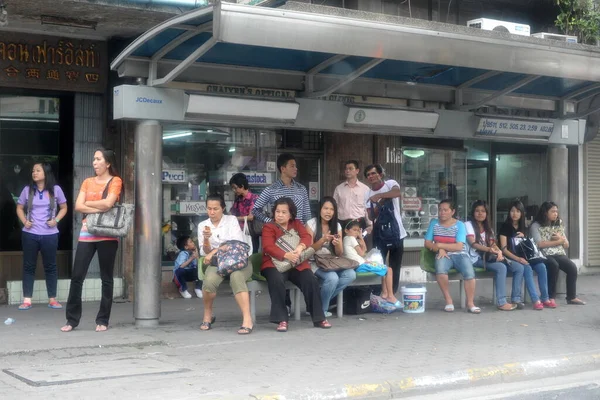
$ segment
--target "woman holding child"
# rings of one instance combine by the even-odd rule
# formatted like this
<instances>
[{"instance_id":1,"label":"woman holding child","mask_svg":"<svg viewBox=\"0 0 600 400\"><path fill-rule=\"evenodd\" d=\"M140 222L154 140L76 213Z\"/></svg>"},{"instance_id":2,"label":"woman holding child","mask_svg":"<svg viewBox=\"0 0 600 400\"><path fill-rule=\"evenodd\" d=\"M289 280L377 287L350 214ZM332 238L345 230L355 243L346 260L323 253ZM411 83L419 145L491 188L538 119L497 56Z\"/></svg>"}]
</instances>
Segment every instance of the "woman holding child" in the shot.
<instances>
[{"instance_id":1,"label":"woman holding child","mask_svg":"<svg viewBox=\"0 0 600 400\"><path fill-rule=\"evenodd\" d=\"M307 223L306 228L307 232L311 235L313 242L312 246L315 250L316 254L334 254L341 257L343 253L343 246L341 236L342 228L338 221L337 204L333 197L328 196L323 198L320 204L320 212L318 217L310 219ZM352 269L348 269L337 271L326 271L311 262L314 273L321 281L321 299L324 313L327 318L333 315L327 310L331 300L356 279L356 272Z\"/></svg>"},{"instance_id":2,"label":"woman holding child","mask_svg":"<svg viewBox=\"0 0 600 400\"><path fill-rule=\"evenodd\" d=\"M296 219L297 209L291 198L284 197L275 201L273 208L273 222L264 225L262 233L263 247L264 252L261 273L267 280L271 302L270 321L277 324L276 332L288 332L288 314L285 300L286 296L285 282L288 280L300 288L305 298L307 310L311 315L314 326L327 330L332 327L324 315L320 292L319 283L312 271L308 261L300 259L305 250L313 244L312 237L307 231L302 222ZM295 249L286 251L278 245L278 241L284 235L299 236L299 243ZM274 261L282 262L286 260L295 266L284 272L280 272L275 265Z\"/></svg>"},{"instance_id":3,"label":"woman holding child","mask_svg":"<svg viewBox=\"0 0 600 400\"><path fill-rule=\"evenodd\" d=\"M215 320L213 313L213 305L218 288L225 278L217 273L218 260L216 255L219 249L225 242L233 240L244 242L242 231L236 217L231 215L224 215L226 207L224 199L221 195L211 195L207 197L206 206L209 218L198 225L198 236L204 238L199 252L204 258L203 264L207 266L202 287L204 307L204 315L200 330L205 331L210 330ZM229 275L230 283L236 301L242 313L242 324L236 333L243 335L252 333L254 325L251 316L249 295L246 281L252 276L252 267L249 263L245 268L233 272Z\"/></svg>"}]
</instances>

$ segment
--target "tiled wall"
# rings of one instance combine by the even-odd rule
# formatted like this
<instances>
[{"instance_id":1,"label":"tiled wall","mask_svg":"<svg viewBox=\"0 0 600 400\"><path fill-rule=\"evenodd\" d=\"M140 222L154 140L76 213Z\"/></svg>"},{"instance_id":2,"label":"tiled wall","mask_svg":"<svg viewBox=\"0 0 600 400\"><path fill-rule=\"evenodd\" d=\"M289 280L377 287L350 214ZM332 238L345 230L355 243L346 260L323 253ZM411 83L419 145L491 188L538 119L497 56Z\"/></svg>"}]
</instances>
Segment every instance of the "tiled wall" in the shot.
<instances>
[{"instance_id":1,"label":"tiled wall","mask_svg":"<svg viewBox=\"0 0 600 400\"><path fill-rule=\"evenodd\" d=\"M82 301L99 301L101 298L101 279L97 278L84 280L82 296ZM12 305L20 304L22 300L22 281L7 281L8 295L8 303ZM34 291L32 299L32 303L46 303L48 300L45 282L44 280L36 280L34 283ZM59 279L57 287L57 301L66 303L68 295L70 283L70 279ZM122 297L123 293L123 280L120 278L114 278L114 298Z\"/></svg>"}]
</instances>

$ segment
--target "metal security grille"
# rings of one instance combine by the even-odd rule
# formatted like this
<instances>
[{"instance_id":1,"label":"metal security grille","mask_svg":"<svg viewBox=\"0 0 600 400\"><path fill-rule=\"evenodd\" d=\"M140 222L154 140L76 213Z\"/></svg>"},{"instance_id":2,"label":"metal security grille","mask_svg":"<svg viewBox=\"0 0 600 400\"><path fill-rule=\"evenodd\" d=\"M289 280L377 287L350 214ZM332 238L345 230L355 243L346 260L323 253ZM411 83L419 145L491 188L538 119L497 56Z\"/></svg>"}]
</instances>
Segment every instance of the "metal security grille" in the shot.
<instances>
[{"instance_id":1,"label":"metal security grille","mask_svg":"<svg viewBox=\"0 0 600 400\"><path fill-rule=\"evenodd\" d=\"M586 214L584 220L587 221L587 231L585 235L585 245L587 256L587 266L600 266L600 137L585 145L585 153L586 187Z\"/></svg>"}]
</instances>

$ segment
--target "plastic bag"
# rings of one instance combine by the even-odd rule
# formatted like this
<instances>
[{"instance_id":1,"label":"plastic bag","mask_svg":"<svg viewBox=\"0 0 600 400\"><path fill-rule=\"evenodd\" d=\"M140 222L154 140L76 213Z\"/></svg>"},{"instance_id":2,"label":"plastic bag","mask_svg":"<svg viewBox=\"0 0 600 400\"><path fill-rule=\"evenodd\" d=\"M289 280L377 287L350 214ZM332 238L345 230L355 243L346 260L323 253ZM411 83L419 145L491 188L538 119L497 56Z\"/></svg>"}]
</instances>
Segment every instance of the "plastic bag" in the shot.
<instances>
[{"instance_id":1,"label":"plastic bag","mask_svg":"<svg viewBox=\"0 0 600 400\"><path fill-rule=\"evenodd\" d=\"M381 253L377 248L373 248L364 257L366 261L369 261L374 262L378 264L385 264Z\"/></svg>"},{"instance_id":2,"label":"plastic bag","mask_svg":"<svg viewBox=\"0 0 600 400\"><path fill-rule=\"evenodd\" d=\"M390 303L379 296L371 294L370 299L372 312L377 313L390 314L397 310L394 304Z\"/></svg>"}]
</instances>

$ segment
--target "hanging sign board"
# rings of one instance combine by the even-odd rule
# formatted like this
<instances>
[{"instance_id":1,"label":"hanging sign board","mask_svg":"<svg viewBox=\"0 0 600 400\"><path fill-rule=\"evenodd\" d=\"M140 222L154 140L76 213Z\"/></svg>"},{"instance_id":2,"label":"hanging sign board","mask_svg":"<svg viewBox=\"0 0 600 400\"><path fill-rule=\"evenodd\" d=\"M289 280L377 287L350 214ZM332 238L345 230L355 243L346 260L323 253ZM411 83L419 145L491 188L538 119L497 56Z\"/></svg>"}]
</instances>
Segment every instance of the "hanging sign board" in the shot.
<instances>
[{"instance_id":1,"label":"hanging sign board","mask_svg":"<svg viewBox=\"0 0 600 400\"><path fill-rule=\"evenodd\" d=\"M480 118L476 133L480 135L495 136L532 137L530 136L537 137L549 138L552 134L554 130L554 123L550 122L525 121L519 120L498 119L494 118Z\"/></svg>"}]
</instances>

